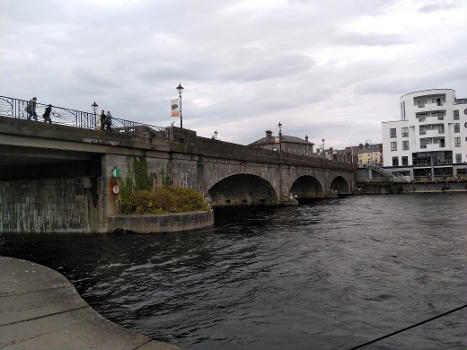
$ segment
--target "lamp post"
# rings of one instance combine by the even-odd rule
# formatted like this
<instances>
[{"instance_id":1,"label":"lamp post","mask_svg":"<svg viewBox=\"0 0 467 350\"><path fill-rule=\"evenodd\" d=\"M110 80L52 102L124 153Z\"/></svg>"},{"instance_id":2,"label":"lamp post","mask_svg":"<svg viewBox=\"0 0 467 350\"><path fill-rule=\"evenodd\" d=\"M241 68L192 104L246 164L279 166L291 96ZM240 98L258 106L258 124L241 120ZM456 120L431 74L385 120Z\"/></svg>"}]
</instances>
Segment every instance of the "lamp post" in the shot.
<instances>
[{"instance_id":1,"label":"lamp post","mask_svg":"<svg viewBox=\"0 0 467 350\"><path fill-rule=\"evenodd\" d=\"M322 142L323 155L323 159L324 159L326 158L325 153L325 140L323 137Z\"/></svg>"},{"instance_id":2,"label":"lamp post","mask_svg":"<svg viewBox=\"0 0 467 350\"><path fill-rule=\"evenodd\" d=\"M279 130L279 150L281 153L281 145L282 131L281 133L282 124L279 122L277 126L278 126Z\"/></svg>"},{"instance_id":3,"label":"lamp post","mask_svg":"<svg viewBox=\"0 0 467 350\"><path fill-rule=\"evenodd\" d=\"M216 129L214 132L214 139L217 140L218 132Z\"/></svg>"},{"instance_id":4,"label":"lamp post","mask_svg":"<svg viewBox=\"0 0 467 350\"><path fill-rule=\"evenodd\" d=\"M183 87L180 82L179 84L176 88L177 92L178 90L179 95L180 113L180 128L183 128L183 124L182 109L182 94L184 87Z\"/></svg>"},{"instance_id":5,"label":"lamp post","mask_svg":"<svg viewBox=\"0 0 467 350\"><path fill-rule=\"evenodd\" d=\"M92 105L91 106L93 109L94 121L97 125L97 122L96 117L98 104L94 101Z\"/></svg>"}]
</instances>

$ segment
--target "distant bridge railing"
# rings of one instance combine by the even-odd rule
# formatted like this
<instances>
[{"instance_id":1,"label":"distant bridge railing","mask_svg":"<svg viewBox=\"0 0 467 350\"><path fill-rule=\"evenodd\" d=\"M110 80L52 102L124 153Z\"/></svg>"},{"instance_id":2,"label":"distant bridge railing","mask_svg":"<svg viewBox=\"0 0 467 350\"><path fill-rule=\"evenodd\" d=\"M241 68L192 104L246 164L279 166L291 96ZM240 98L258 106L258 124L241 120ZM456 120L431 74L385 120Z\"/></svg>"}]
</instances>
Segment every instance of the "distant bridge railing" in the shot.
<instances>
[{"instance_id":1,"label":"distant bridge railing","mask_svg":"<svg viewBox=\"0 0 467 350\"><path fill-rule=\"evenodd\" d=\"M100 130L100 116L93 113L62 107L52 106L50 117L53 124L57 124L92 130ZM168 133L166 128L141 123L119 118L112 117L111 133L115 133L133 135L150 135L167 140L168 138ZM28 115L26 108L29 101L10 97L0 96L0 117L8 117L18 119L27 119ZM43 115L48 105L36 102L36 112L38 117L38 121L44 121Z\"/></svg>"}]
</instances>

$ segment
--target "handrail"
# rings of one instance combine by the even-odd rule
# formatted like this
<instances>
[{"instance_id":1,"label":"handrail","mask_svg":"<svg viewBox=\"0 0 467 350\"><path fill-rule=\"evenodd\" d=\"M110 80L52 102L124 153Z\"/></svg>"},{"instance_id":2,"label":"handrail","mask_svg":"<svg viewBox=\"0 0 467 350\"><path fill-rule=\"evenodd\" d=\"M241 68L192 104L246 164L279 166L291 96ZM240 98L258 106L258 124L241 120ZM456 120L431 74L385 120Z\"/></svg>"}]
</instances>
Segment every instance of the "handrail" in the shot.
<instances>
[{"instance_id":1,"label":"handrail","mask_svg":"<svg viewBox=\"0 0 467 350\"><path fill-rule=\"evenodd\" d=\"M56 106L52 106L50 115L52 123L85 129L96 130L100 130L100 116L92 112L87 112L69 108ZM149 135L168 140L168 132L166 128L137 122L120 118L112 117L111 133L115 133L131 135ZM0 117L6 117L18 119L27 119L28 113L26 112L27 100L3 96L0 95ZM48 105L36 102L36 111L39 121Z\"/></svg>"}]
</instances>

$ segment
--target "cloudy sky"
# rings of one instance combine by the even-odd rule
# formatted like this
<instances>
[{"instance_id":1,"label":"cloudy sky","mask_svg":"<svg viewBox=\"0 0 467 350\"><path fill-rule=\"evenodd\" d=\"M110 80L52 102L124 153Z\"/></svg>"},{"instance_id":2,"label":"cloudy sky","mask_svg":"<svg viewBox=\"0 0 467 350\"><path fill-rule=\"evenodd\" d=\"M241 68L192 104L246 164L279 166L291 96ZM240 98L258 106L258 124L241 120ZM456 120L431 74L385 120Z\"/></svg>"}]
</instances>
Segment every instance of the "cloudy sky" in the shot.
<instances>
[{"instance_id":1,"label":"cloudy sky","mask_svg":"<svg viewBox=\"0 0 467 350\"><path fill-rule=\"evenodd\" d=\"M175 88L180 82L185 87L183 98L184 127L195 130L199 135L209 137L217 130L222 140L246 144L262 137L267 129L277 132L277 122L283 123L283 134L304 137L306 133L315 144L325 137L327 146L342 147L370 140L374 143L381 141L381 120L399 120L399 97L407 92L435 88L453 88L459 98L466 97L466 2L462 0L212 0L66 0L0 0L0 95L29 99L36 95L40 102L86 110L95 101L115 116L166 127L175 119L170 117L170 98L178 96Z\"/></svg>"}]
</instances>

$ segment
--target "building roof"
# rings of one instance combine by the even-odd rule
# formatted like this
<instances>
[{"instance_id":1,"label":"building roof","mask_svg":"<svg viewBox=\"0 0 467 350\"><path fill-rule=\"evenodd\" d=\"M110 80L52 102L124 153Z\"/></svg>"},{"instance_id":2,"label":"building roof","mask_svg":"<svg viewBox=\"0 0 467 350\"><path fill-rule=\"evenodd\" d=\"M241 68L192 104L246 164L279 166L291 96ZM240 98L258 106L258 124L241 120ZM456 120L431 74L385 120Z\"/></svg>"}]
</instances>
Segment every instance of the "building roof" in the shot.
<instances>
[{"instance_id":1,"label":"building roof","mask_svg":"<svg viewBox=\"0 0 467 350\"><path fill-rule=\"evenodd\" d=\"M281 137L281 142L283 143L288 142L286 143L304 144L309 145L313 145L313 143L312 142L308 142L298 137L294 136L286 135L282 134ZM269 140L265 137L262 138L250 144L249 145L249 146L253 146L269 144L274 144L275 142L275 138L273 137Z\"/></svg>"}]
</instances>

